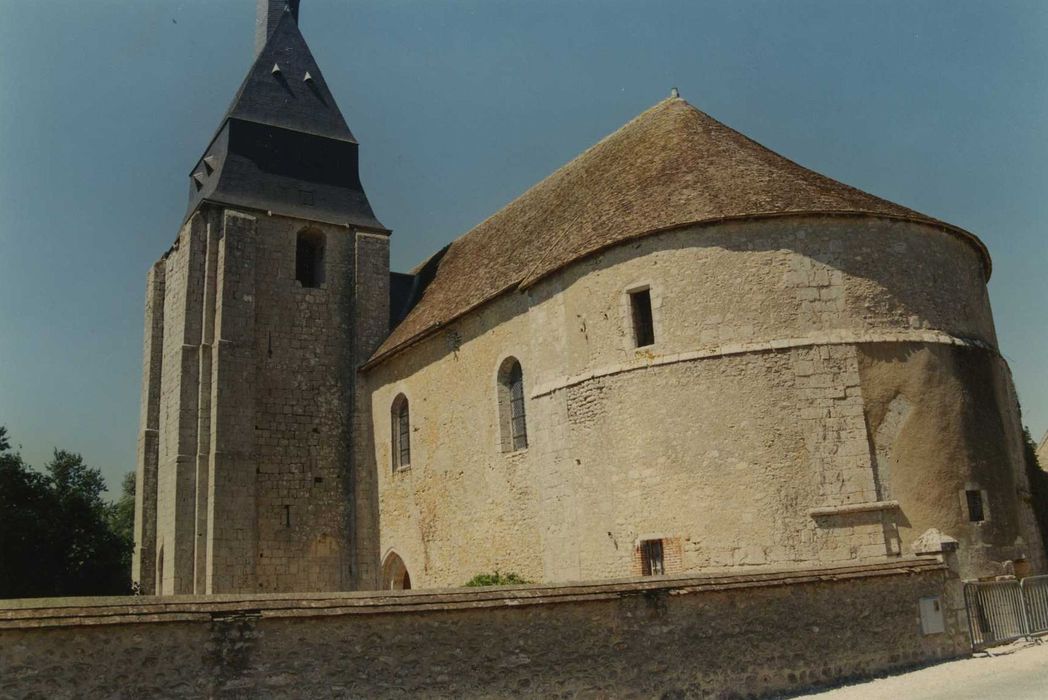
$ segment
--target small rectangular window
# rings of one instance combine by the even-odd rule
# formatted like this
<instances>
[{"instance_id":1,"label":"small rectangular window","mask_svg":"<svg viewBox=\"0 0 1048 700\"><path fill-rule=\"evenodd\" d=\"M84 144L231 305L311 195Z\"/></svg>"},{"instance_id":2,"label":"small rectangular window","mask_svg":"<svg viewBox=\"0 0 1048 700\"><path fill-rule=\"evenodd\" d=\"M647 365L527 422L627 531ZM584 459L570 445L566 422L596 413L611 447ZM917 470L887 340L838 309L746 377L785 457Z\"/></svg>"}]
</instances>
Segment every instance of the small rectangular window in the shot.
<instances>
[{"instance_id":1,"label":"small rectangular window","mask_svg":"<svg viewBox=\"0 0 1048 700\"><path fill-rule=\"evenodd\" d=\"M982 494L981 490L967 490L966 493L969 518L969 522L980 522L984 521L984 512Z\"/></svg>"},{"instance_id":2,"label":"small rectangular window","mask_svg":"<svg viewBox=\"0 0 1048 700\"><path fill-rule=\"evenodd\" d=\"M642 347L654 344L654 333L650 289L644 289L629 293L635 347Z\"/></svg>"},{"instance_id":3,"label":"small rectangular window","mask_svg":"<svg viewBox=\"0 0 1048 700\"><path fill-rule=\"evenodd\" d=\"M646 540L641 542L642 572L644 576L664 575L665 571L663 556L663 544L661 539L657 540Z\"/></svg>"}]
</instances>

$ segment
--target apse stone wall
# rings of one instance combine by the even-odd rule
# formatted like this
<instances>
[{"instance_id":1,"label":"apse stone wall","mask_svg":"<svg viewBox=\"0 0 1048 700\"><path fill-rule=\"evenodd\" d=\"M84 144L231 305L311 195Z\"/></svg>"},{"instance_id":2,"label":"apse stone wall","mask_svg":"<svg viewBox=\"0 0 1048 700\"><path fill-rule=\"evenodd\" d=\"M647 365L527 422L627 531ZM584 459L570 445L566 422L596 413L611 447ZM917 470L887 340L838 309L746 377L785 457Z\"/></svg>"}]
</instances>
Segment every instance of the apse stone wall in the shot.
<instances>
[{"instance_id":1,"label":"apse stone wall","mask_svg":"<svg viewBox=\"0 0 1048 700\"><path fill-rule=\"evenodd\" d=\"M640 541L659 538L680 553L678 571L871 561L903 554L926 527L937 527L962 541L970 576L997 573L1012 559L1037 547L1014 494L1026 483L1010 444L1010 379L997 351L980 253L969 241L928 226L867 218L783 219L700 227L650 236L579 262L522 293L512 291L366 372L373 405L381 557L401 556L415 586L456 585L485 570L514 571L537 581L562 581L638 574ZM529 449L503 454L498 425L496 370L508 355L521 360L527 397ZM411 404L412 465L408 471L391 470L389 406L403 392ZM626 290L649 286L654 307L655 345L633 349ZM979 482L995 515L978 526L968 523L962 500L969 482ZM941 389L933 398L875 377L878 373L914 375ZM939 451L892 450L899 435L907 442L949 447ZM929 358L904 368L892 352ZM975 405L973 390L994 400Z\"/></svg>"},{"instance_id":2,"label":"apse stone wall","mask_svg":"<svg viewBox=\"0 0 1048 700\"><path fill-rule=\"evenodd\" d=\"M960 656L970 651L956 581L938 561L905 560L886 565L744 576L630 580L584 585L391 593L167 598L68 599L0 601L0 697L378 697L708 697L779 696L809 687L856 679ZM941 627L922 626L921 599L942 612Z\"/></svg>"}]
</instances>

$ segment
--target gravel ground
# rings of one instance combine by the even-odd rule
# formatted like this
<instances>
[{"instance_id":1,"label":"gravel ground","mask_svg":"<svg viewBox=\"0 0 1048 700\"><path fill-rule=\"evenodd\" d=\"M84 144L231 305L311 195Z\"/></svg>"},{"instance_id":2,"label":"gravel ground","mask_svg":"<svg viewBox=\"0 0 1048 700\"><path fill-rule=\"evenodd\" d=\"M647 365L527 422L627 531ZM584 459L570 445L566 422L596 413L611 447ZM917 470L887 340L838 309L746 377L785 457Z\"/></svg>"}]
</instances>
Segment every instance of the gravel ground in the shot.
<instances>
[{"instance_id":1,"label":"gravel ground","mask_svg":"<svg viewBox=\"0 0 1048 700\"><path fill-rule=\"evenodd\" d=\"M876 680L799 697L823 700L877 700L882 698L894 700L982 700L991 699L1026 700L1048 700L1048 641L1019 642L970 658L945 663L901 675Z\"/></svg>"}]
</instances>

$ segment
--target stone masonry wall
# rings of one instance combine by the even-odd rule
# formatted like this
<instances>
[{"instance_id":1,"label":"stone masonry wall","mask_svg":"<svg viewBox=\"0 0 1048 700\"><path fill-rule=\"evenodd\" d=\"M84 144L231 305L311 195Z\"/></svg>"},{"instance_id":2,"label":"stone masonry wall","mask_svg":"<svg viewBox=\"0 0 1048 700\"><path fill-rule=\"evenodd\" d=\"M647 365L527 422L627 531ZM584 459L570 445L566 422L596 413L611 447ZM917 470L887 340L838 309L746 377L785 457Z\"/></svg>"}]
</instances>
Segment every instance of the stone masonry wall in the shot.
<instances>
[{"instance_id":1,"label":"stone masonry wall","mask_svg":"<svg viewBox=\"0 0 1048 700\"><path fill-rule=\"evenodd\" d=\"M140 492L149 495L149 438L159 443L155 510L142 503L135 532L140 554L135 576L146 582L150 523L156 522L154 569L163 574L153 591L164 594L275 591L324 591L349 589L354 581L351 529L353 425L360 422L356 405L356 368L388 333L388 239L339 226L204 206L183 228L175 245L162 261L161 314L148 317L163 326L147 337L147 363L143 394L143 427ZM296 278L296 236L306 228L323 241L323 279L317 288L304 287ZM150 426L152 401L158 404L155 430ZM159 361L153 344L163 347Z\"/></svg>"},{"instance_id":2,"label":"stone masonry wall","mask_svg":"<svg viewBox=\"0 0 1048 700\"><path fill-rule=\"evenodd\" d=\"M256 269L258 232L256 218L231 211L223 211L221 219L222 238L216 252L212 359L210 407L207 481L197 483L198 504L206 511L206 529L197 531L197 546L204 549L205 572L196 579L204 583L203 593L212 593L254 590L257 576L258 522L256 427L257 364L254 349L256 330ZM201 386L200 396L202 404L206 387Z\"/></svg>"},{"instance_id":3,"label":"stone masonry wall","mask_svg":"<svg viewBox=\"0 0 1048 700\"><path fill-rule=\"evenodd\" d=\"M140 431L137 445L136 464L135 517L135 546L132 557L132 578L139 583L143 594L153 594L156 590L156 543L157 487L159 448L159 410L161 371L163 352L164 261L160 260L151 267L147 279L143 360L143 384L140 414Z\"/></svg>"},{"instance_id":4,"label":"stone masonry wall","mask_svg":"<svg viewBox=\"0 0 1048 700\"><path fill-rule=\"evenodd\" d=\"M154 599L61 599L0 602L0 697L348 697L352 698L419 697L776 697L808 687L861 678L959 656L969 651L964 617L945 568L933 560L904 560L888 565L722 577L638 579L592 584L392 593ZM925 597L936 598L944 612L945 633L923 634L918 602Z\"/></svg>"},{"instance_id":5,"label":"stone masonry wall","mask_svg":"<svg viewBox=\"0 0 1048 700\"><path fill-rule=\"evenodd\" d=\"M257 371L257 405L254 429L257 443L258 591L343 590L348 587L346 505L343 499L343 481L348 474L351 374L348 369L352 338L350 330L354 264L354 235L342 227L309 226L324 235L324 279L319 288L304 288L295 278L296 234L306 226L303 222L279 217L260 217L256 281L256 326L253 340Z\"/></svg>"},{"instance_id":6,"label":"stone masonry wall","mask_svg":"<svg viewBox=\"0 0 1048 700\"><path fill-rule=\"evenodd\" d=\"M204 259L206 251L207 221L203 214L197 213L184 225L175 244L165 259L164 313L158 430L159 446L157 489L157 561L156 591L164 593L192 593L194 589L195 522L199 352L202 322L201 312L204 284Z\"/></svg>"},{"instance_id":7,"label":"stone masonry wall","mask_svg":"<svg viewBox=\"0 0 1048 700\"><path fill-rule=\"evenodd\" d=\"M629 575L646 538L680 543L679 571L872 561L904 555L917 535L907 524L937 527L962 541L962 549L978 546L967 527L955 527L962 510L953 477L894 483L900 468L955 475L986 468L1007 476L993 481L996 499L1015 502L1014 458L1006 451L993 461L946 453L899 468L890 456L894 438L908 430L906 406L897 402L883 431L871 417L863 377L866 347L926 346L986 368L1000 364L980 256L970 244L931 227L891 221L822 218L738 223L669 232L610 249L560 272L523 293L510 292L366 372L372 403L380 562L395 554L404 561L414 587L458 585L480 572L513 571L540 582ZM932 381L951 383L953 393L939 397L938 422L920 421L918 430L941 444L1007 439L1008 428L987 434L966 418L959 401L971 382L1001 385L1001 375L968 372L953 360L920 366ZM526 450L503 452L498 423L496 371L509 355L520 360L524 376L529 444ZM989 553L966 559L967 575L985 575L1021 552L1013 542L1029 533L1014 520L1003 521ZM411 469L392 471L390 404L400 392L410 400ZM656 343L633 349L627 291L646 287L652 296Z\"/></svg>"}]
</instances>

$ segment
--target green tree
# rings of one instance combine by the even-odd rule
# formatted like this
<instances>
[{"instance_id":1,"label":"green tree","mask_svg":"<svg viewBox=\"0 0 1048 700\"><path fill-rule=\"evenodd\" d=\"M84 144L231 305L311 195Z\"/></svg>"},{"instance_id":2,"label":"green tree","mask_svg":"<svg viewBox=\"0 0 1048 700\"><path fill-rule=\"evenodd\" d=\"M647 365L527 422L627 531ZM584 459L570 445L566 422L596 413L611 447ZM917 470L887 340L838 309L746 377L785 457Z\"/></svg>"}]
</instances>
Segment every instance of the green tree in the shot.
<instances>
[{"instance_id":1,"label":"green tree","mask_svg":"<svg viewBox=\"0 0 1048 700\"><path fill-rule=\"evenodd\" d=\"M105 483L100 471L87 466L80 455L56 449L52 461L45 467L50 477L52 489L59 503L61 533L55 533L65 541L64 559L59 586L62 595L88 595L121 594L130 592L129 567L125 570L123 566L129 552L128 544L110 527L113 506L102 499Z\"/></svg>"},{"instance_id":2,"label":"green tree","mask_svg":"<svg viewBox=\"0 0 1048 700\"><path fill-rule=\"evenodd\" d=\"M131 572L131 555L133 550L134 542L135 490L136 480L134 472L129 472L123 477L121 494L110 510L109 523L111 530L124 542L126 555L121 569Z\"/></svg>"},{"instance_id":3,"label":"green tree","mask_svg":"<svg viewBox=\"0 0 1048 700\"><path fill-rule=\"evenodd\" d=\"M42 473L35 471L16 453L11 452L6 429L0 428L0 528L0 597L22 597L121 594L130 592L130 561L131 541L114 527L118 507L107 503L102 497L106 487L100 471L86 465L80 455L58 449Z\"/></svg>"},{"instance_id":4,"label":"green tree","mask_svg":"<svg viewBox=\"0 0 1048 700\"><path fill-rule=\"evenodd\" d=\"M0 428L0 534L0 597L22 597L54 594L53 574L59 567L60 555L56 552L53 520L57 516L58 505L45 476L30 469L18 453L11 453L5 429Z\"/></svg>"},{"instance_id":5,"label":"green tree","mask_svg":"<svg viewBox=\"0 0 1048 700\"><path fill-rule=\"evenodd\" d=\"M1024 448L1026 469L1030 484L1031 502L1046 554L1048 554L1048 473L1039 465L1036 453L1036 444L1032 438L1028 428L1024 428Z\"/></svg>"}]
</instances>

